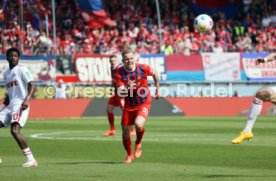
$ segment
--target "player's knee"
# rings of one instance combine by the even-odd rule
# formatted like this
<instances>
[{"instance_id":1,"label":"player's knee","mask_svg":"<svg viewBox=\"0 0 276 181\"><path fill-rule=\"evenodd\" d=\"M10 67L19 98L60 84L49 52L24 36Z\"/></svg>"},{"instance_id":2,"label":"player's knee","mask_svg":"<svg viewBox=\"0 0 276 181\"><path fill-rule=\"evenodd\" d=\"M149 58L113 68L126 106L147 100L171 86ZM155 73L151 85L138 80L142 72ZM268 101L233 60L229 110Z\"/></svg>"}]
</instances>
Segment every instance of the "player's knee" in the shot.
<instances>
[{"instance_id":1,"label":"player's knee","mask_svg":"<svg viewBox=\"0 0 276 181\"><path fill-rule=\"evenodd\" d=\"M143 126L141 126L135 125L136 132L141 132L143 130Z\"/></svg>"},{"instance_id":2,"label":"player's knee","mask_svg":"<svg viewBox=\"0 0 276 181\"><path fill-rule=\"evenodd\" d=\"M136 128L140 129L144 126L145 118L141 116L138 116L135 121Z\"/></svg>"},{"instance_id":3,"label":"player's knee","mask_svg":"<svg viewBox=\"0 0 276 181\"><path fill-rule=\"evenodd\" d=\"M262 100L263 101L270 101L271 97L271 93L267 90L259 90L256 94L256 96L257 98Z\"/></svg>"}]
</instances>

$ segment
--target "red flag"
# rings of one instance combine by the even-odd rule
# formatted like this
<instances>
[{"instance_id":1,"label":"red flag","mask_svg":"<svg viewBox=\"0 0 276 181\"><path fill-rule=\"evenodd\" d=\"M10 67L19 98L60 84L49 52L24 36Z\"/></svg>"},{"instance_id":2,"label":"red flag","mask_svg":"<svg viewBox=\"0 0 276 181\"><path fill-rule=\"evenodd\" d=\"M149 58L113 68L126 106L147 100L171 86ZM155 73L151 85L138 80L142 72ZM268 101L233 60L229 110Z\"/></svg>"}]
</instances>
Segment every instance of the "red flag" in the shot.
<instances>
[{"instance_id":1,"label":"red flag","mask_svg":"<svg viewBox=\"0 0 276 181\"><path fill-rule=\"evenodd\" d=\"M117 26L116 22L113 20L111 20L103 9L102 6L102 1L100 0L78 0L79 9L83 11L82 14L82 15L84 19L91 29L94 29L99 28L103 26Z\"/></svg>"}]
</instances>

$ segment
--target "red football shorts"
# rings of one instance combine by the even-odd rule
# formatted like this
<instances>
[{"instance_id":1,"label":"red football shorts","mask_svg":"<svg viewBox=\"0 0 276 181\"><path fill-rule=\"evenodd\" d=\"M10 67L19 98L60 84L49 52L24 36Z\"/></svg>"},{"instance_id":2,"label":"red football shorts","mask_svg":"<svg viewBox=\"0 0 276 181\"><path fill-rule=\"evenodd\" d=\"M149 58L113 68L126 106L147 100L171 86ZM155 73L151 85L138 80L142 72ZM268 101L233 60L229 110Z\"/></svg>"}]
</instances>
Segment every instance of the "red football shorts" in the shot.
<instances>
[{"instance_id":1,"label":"red football shorts","mask_svg":"<svg viewBox=\"0 0 276 181\"><path fill-rule=\"evenodd\" d=\"M122 117L121 125L126 126L130 125L134 125L135 123L135 121L136 117L141 116L145 118L145 120L147 119L151 105L152 104L142 104L142 105L138 107L138 108L134 110L130 110L124 109Z\"/></svg>"},{"instance_id":2,"label":"red football shorts","mask_svg":"<svg viewBox=\"0 0 276 181\"><path fill-rule=\"evenodd\" d=\"M123 108L123 106L121 104L121 99L116 93L115 95L109 98L108 103L108 104L116 107L120 107Z\"/></svg>"}]
</instances>

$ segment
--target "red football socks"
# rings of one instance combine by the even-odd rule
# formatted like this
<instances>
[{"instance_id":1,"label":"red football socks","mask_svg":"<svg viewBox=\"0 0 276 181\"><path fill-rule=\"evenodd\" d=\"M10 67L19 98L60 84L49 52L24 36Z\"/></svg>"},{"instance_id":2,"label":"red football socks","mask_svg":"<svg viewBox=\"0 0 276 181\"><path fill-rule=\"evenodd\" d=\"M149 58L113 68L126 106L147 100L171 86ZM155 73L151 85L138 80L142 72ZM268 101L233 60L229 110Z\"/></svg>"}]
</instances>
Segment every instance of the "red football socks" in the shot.
<instances>
[{"instance_id":1,"label":"red football socks","mask_svg":"<svg viewBox=\"0 0 276 181\"><path fill-rule=\"evenodd\" d=\"M136 129L137 138L135 143L138 144L140 144L142 140L143 134L144 136L144 130L145 132L144 126L139 133Z\"/></svg>"}]
</instances>

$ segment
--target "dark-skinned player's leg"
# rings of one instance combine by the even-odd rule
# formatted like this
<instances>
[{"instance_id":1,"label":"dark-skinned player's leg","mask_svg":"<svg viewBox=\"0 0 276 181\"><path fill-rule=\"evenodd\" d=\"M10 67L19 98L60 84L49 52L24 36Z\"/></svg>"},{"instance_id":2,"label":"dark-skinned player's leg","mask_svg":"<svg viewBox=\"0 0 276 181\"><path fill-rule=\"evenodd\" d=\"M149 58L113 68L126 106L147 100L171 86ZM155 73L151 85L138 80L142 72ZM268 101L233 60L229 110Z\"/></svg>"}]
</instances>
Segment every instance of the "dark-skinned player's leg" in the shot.
<instances>
[{"instance_id":1,"label":"dark-skinned player's leg","mask_svg":"<svg viewBox=\"0 0 276 181\"><path fill-rule=\"evenodd\" d=\"M23 150L27 148L28 148L27 144L25 139L20 132L21 126L17 123L12 123L11 126L11 133L14 138L18 144L21 149Z\"/></svg>"},{"instance_id":2,"label":"dark-skinned player's leg","mask_svg":"<svg viewBox=\"0 0 276 181\"><path fill-rule=\"evenodd\" d=\"M27 144L26 140L20 132L21 128L22 128L19 123L15 122L14 121L11 125L11 133L14 138L18 144L26 158L27 158L27 161L24 165L23 163L23 167L30 167L37 166L37 163L30 149Z\"/></svg>"},{"instance_id":3,"label":"dark-skinned player's leg","mask_svg":"<svg viewBox=\"0 0 276 181\"><path fill-rule=\"evenodd\" d=\"M5 127L1 120L0 121L0 128ZM2 159L0 157L0 163L2 163Z\"/></svg>"}]
</instances>

